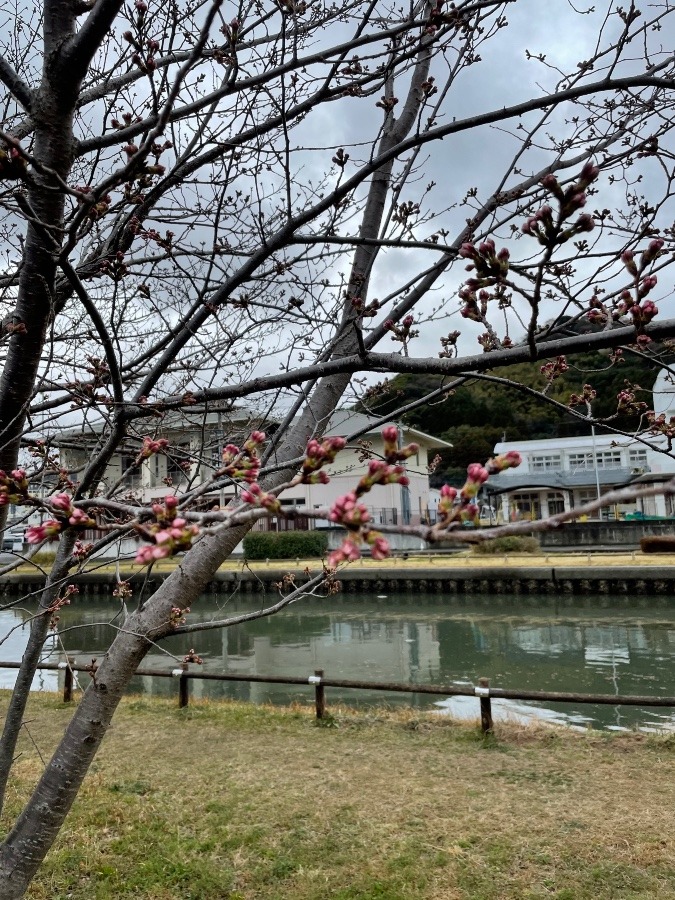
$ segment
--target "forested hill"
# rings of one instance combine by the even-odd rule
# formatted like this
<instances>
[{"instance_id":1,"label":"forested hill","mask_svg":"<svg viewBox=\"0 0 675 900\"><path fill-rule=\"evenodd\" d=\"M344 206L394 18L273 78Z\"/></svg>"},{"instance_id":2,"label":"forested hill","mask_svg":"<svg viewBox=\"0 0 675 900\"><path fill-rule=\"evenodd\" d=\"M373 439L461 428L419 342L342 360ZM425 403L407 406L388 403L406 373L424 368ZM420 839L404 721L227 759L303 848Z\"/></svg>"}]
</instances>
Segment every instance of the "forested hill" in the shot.
<instances>
[{"instance_id":1,"label":"forested hill","mask_svg":"<svg viewBox=\"0 0 675 900\"><path fill-rule=\"evenodd\" d=\"M495 443L503 439L511 441L589 434L589 426L560 411L545 401L528 395L517 389L475 380L434 403L423 405L402 417L409 425L453 443L453 450L443 454L443 463L436 473L432 483L461 481L469 463L486 460L492 454ZM629 384L640 387L635 396L652 408L652 389L658 370L640 357L626 353L615 362L607 355L588 353L568 358L569 369L552 383L547 395L567 406L572 394L581 392L587 383L598 393L593 405L593 412L600 417L611 417L617 412L617 394ZM385 392L369 400L368 409L379 414L385 414L427 394L442 385L436 376L401 375L387 382ZM542 361L494 370L490 373L541 391L547 382L541 371ZM623 416L612 421L612 426L629 429L637 427L638 417Z\"/></svg>"}]
</instances>

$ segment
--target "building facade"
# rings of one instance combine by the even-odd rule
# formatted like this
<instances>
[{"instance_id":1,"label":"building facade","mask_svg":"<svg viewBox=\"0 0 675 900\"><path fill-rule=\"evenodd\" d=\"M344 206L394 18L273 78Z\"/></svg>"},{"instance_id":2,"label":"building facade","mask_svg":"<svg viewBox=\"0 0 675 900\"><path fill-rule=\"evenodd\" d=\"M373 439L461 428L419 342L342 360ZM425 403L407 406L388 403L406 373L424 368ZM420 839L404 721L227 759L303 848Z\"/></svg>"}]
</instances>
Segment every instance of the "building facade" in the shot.
<instances>
[{"instance_id":1,"label":"building facade","mask_svg":"<svg viewBox=\"0 0 675 900\"><path fill-rule=\"evenodd\" d=\"M222 447L228 443L241 444L253 429L264 429L273 435L276 423L266 423L246 412L194 409L179 418L167 418L151 432L154 439L166 438L169 443L167 449L134 466L141 444L140 439L130 441L124 451L113 456L101 480L100 493L122 488L121 495L129 501L145 504L162 499L168 494L180 494L204 487L199 502L200 509L223 506L235 497L241 486L207 490L221 464ZM282 507L316 509L329 507L341 496L354 489L360 477L367 469L368 458L382 458L384 449L381 431L384 426L368 416L348 410L336 410L324 431L325 435L348 437L358 434L325 470L330 477L329 484L298 485L283 492L281 499ZM417 442L419 451L405 462L410 485L377 485L362 499L371 513L374 524L419 524L433 519L435 506L430 500L429 465L437 451L452 446L446 442L398 423L386 423L397 425L400 446ZM59 436L61 461L75 480L86 465L99 436L95 431L83 432L78 430ZM282 515L259 520L254 527L258 530L302 530L333 527L329 522L308 517L286 518ZM132 551L126 541L124 553Z\"/></svg>"},{"instance_id":2,"label":"building facade","mask_svg":"<svg viewBox=\"0 0 675 900\"><path fill-rule=\"evenodd\" d=\"M614 434L591 433L587 436L498 443L495 447L495 455L516 449L524 458L521 466L492 477L486 486L492 503L497 508L499 522L543 518L579 507L614 489L634 483L646 484L664 482L675 476L675 457L668 449L666 438L645 435L645 442ZM675 515L675 498L668 496L656 496L606 508L594 514L591 518L668 517ZM659 375L654 386L653 404L656 415L664 414L668 420L675 415L675 379L664 369Z\"/></svg>"}]
</instances>

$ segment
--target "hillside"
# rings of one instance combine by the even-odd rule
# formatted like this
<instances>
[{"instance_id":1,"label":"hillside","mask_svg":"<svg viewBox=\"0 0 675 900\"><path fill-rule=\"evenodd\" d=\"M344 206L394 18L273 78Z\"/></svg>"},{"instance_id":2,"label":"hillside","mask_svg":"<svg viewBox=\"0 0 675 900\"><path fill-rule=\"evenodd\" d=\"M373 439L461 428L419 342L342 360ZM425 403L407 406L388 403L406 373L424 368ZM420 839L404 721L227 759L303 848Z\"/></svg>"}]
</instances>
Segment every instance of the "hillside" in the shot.
<instances>
[{"instance_id":1,"label":"hillside","mask_svg":"<svg viewBox=\"0 0 675 900\"><path fill-rule=\"evenodd\" d=\"M511 441L582 435L590 432L587 424L561 412L542 398L533 397L517 389L474 379L438 401L422 406L402 417L411 426L452 442L455 447L443 455L443 462L432 479L432 483L461 481L468 463L486 460L492 454L495 443L504 439ZM568 406L571 394L582 392L584 384L589 384L598 392L592 410L599 418L609 418L617 413L617 394L629 384L639 386L636 396L651 408L651 392L658 370L637 356L626 354L614 363L608 355L587 353L568 358L569 369L552 384L547 396ZM443 386L438 376L401 375L389 381L384 392L369 401L369 411L384 415ZM541 371L542 361L495 369L490 374L542 391L547 381ZM639 417L623 415L612 420L612 426L628 430L637 428Z\"/></svg>"}]
</instances>

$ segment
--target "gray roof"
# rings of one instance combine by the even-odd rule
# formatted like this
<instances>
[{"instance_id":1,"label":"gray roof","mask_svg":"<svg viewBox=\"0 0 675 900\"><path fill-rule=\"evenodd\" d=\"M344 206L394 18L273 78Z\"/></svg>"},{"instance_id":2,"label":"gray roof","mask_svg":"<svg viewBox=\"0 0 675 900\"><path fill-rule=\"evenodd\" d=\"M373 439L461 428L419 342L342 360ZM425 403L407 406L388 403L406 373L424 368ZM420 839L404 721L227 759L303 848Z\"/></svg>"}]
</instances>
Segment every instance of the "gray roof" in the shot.
<instances>
[{"instance_id":1,"label":"gray roof","mask_svg":"<svg viewBox=\"0 0 675 900\"><path fill-rule=\"evenodd\" d=\"M370 416L353 410L337 409L332 414L324 431L328 435L333 434L345 437L354 434L358 436L365 434L379 434L384 426L393 424L402 429L405 434L418 443L422 443L427 447L434 449L443 449L452 447L453 444L393 420L381 422L381 417Z\"/></svg>"},{"instance_id":2,"label":"gray roof","mask_svg":"<svg viewBox=\"0 0 675 900\"><path fill-rule=\"evenodd\" d=\"M538 489L545 488L553 490L571 490L577 488L594 487L596 483L596 471L592 469L572 473L556 471L540 473L501 475L492 476L485 486L488 493L499 494L529 488ZM635 478L635 472L632 468L597 469L597 482L602 486L622 486L627 484Z\"/></svg>"}]
</instances>

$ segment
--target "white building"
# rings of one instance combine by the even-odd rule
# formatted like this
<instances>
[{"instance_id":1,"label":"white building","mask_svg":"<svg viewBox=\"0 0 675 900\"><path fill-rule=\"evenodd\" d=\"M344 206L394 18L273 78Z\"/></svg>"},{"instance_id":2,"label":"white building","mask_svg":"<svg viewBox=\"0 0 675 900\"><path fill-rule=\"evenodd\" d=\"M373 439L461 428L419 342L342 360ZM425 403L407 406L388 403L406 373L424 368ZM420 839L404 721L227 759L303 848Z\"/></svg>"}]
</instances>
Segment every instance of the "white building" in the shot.
<instances>
[{"instance_id":1,"label":"white building","mask_svg":"<svg viewBox=\"0 0 675 900\"><path fill-rule=\"evenodd\" d=\"M524 457L521 466L492 477L486 486L499 510L499 521L542 518L578 507L595 499L611 490L633 482L650 483L669 480L675 475L675 459L673 453L661 452L637 440L613 434L590 433L586 436L497 443L495 455L516 449ZM641 499L618 507L606 508L595 514L595 518L618 518L626 516L648 516L669 517L675 515L675 497L659 496ZM664 369L657 378L653 393L654 410L657 415L675 416L675 379ZM666 438L645 435L645 440L666 450Z\"/></svg>"},{"instance_id":2,"label":"white building","mask_svg":"<svg viewBox=\"0 0 675 900\"><path fill-rule=\"evenodd\" d=\"M245 410L195 407L179 415L167 416L157 424L151 419L147 424L148 430L129 440L121 453L114 454L101 480L100 489L102 494L118 486L127 500L145 504L174 493L179 495L209 483L221 465L221 450L228 443L241 444L252 430L263 429L272 434L276 426L261 420ZM336 410L323 434L346 437L359 433L326 469L331 478L328 484L299 485L284 492L281 498L282 507L324 508L353 489L366 470L368 455L381 459L384 449L381 433L383 426L371 417L348 410ZM362 500L370 510L375 524L418 524L433 517L434 513L430 499L428 464L436 451L450 447L450 443L394 422L398 426L400 446L417 443L420 450L405 463L410 485L377 485ZM75 429L58 437L62 462L76 482L100 437L99 431L90 428L87 432ZM330 527L326 521L278 516L260 520L254 528L261 530L308 529ZM170 442L166 452L157 453L137 466L133 465L145 433L156 439L165 438ZM205 491L200 498L200 507L208 509L232 499L239 487Z\"/></svg>"}]
</instances>

